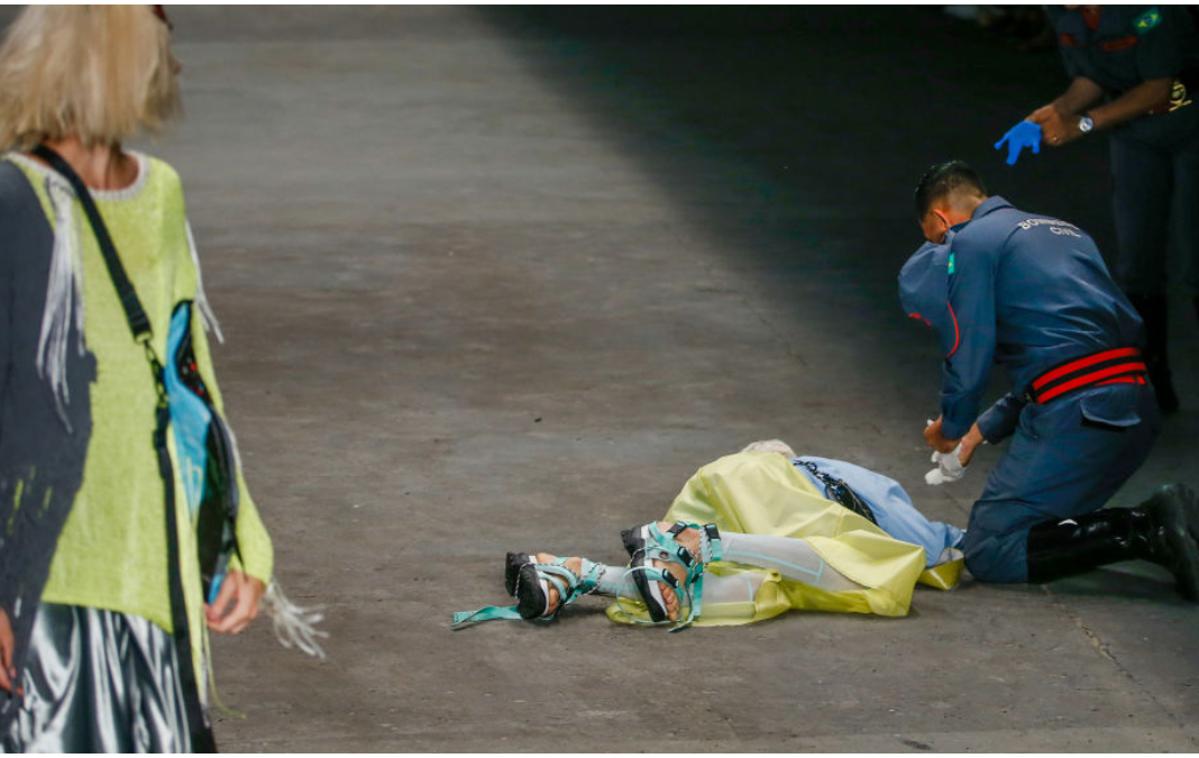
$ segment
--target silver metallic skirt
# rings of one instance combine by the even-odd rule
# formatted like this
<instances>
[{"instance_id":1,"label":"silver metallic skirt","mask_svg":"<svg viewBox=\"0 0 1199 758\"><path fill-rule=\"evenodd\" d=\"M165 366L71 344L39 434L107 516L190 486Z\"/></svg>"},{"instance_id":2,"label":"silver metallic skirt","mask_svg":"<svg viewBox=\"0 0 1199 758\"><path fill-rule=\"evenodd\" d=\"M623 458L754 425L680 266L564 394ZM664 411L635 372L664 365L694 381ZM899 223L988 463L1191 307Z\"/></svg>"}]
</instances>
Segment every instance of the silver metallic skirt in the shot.
<instances>
[{"instance_id":1,"label":"silver metallic skirt","mask_svg":"<svg viewBox=\"0 0 1199 758\"><path fill-rule=\"evenodd\" d=\"M0 735L0 752L188 752L191 748L175 645L170 635L143 617L84 607L42 603L38 610L25 665L18 678L25 694L19 712L6 733Z\"/></svg>"}]
</instances>

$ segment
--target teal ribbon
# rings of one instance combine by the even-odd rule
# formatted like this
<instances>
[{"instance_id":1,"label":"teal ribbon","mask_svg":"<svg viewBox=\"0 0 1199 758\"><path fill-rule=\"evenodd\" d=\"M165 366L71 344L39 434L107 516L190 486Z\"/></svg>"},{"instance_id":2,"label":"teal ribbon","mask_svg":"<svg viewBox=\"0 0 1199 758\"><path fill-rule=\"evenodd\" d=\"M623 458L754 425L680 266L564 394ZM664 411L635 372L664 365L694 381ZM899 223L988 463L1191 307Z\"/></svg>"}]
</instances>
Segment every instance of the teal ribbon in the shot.
<instances>
[{"instance_id":1,"label":"teal ribbon","mask_svg":"<svg viewBox=\"0 0 1199 758\"><path fill-rule=\"evenodd\" d=\"M708 562L720 562L723 558L723 548L721 538L711 539L707 538L707 533L705 529L704 533L709 555Z\"/></svg>"},{"instance_id":2,"label":"teal ribbon","mask_svg":"<svg viewBox=\"0 0 1199 758\"><path fill-rule=\"evenodd\" d=\"M517 620L521 619L517 606L486 606L474 611L455 612L452 617L452 629L458 629L478 623L497 619L510 620Z\"/></svg>"},{"instance_id":3,"label":"teal ribbon","mask_svg":"<svg viewBox=\"0 0 1199 758\"><path fill-rule=\"evenodd\" d=\"M560 558L550 564L533 564L539 576L558 591L559 603L552 613L534 620L553 621L562 609L596 588L602 570L600 565L585 561L581 578L564 566L565 558ZM454 613L452 617L452 629L459 629L477 623L493 620L519 620L523 618L518 611L518 606L486 606L475 611Z\"/></svg>"}]
</instances>

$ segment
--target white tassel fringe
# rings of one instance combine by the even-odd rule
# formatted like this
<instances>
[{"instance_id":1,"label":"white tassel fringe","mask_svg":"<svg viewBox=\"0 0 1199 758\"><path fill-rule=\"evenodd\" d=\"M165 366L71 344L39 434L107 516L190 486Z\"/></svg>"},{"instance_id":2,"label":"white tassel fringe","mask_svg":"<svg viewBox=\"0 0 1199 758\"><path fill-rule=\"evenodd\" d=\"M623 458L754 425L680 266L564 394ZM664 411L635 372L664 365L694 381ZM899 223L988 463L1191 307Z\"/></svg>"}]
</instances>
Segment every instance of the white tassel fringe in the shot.
<instances>
[{"instance_id":1,"label":"white tassel fringe","mask_svg":"<svg viewBox=\"0 0 1199 758\"><path fill-rule=\"evenodd\" d=\"M202 322L206 331L214 333L220 343L224 344L224 338L218 321L207 299L203 284L200 264L192 230L189 223L185 221L186 235L190 254L192 258L196 275L196 290L195 301L202 318Z\"/></svg>"},{"instance_id":2,"label":"white tassel fringe","mask_svg":"<svg viewBox=\"0 0 1199 758\"><path fill-rule=\"evenodd\" d=\"M316 638L328 638L328 632L315 628L325 617L320 608L306 608L295 605L284 594L277 581L272 580L263 598L265 609L272 618L275 634L279 642L286 648L295 647L306 654L324 661L326 654Z\"/></svg>"},{"instance_id":3,"label":"white tassel fringe","mask_svg":"<svg viewBox=\"0 0 1199 758\"><path fill-rule=\"evenodd\" d=\"M78 355L84 355L84 312L82 292L82 269L79 257L78 235L73 209L75 195L69 186L48 178L46 185L55 216L54 239L46 297L36 357L36 367L40 376L50 384L60 418L70 432L71 428L65 409L70 399L66 373L68 341L72 324L76 330Z\"/></svg>"}]
</instances>

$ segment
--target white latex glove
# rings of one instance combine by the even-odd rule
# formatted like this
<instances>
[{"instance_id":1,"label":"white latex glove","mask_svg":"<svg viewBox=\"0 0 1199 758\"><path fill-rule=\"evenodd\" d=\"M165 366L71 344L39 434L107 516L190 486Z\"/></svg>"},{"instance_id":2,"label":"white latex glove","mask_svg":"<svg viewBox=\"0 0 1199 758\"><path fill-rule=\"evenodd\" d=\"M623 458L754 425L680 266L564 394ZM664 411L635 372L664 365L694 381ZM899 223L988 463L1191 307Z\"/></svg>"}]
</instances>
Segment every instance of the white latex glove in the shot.
<instances>
[{"instance_id":1,"label":"white latex glove","mask_svg":"<svg viewBox=\"0 0 1199 758\"><path fill-rule=\"evenodd\" d=\"M933 452L931 461L938 466L925 474L925 480L927 484L935 486L960 480L964 476L966 469L960 462L960 455L962 447L960 442L955 449L948 453Z\"/></svg>"},{"instance_id":2,"label":"white latex glove","mask_svg":"<svg viewBox=\"0 0 1199 758\"><path fill-rule=\"evenodd\" d=\"M961 464L960 457L962 446L960 441L953 451L946 453L936 451L932 452L931 461L938 466L925 474L926 483L933 486L938 486L947 482L959 481L965 475L965 467ZM930 418L925 424L931 426L933 422Z\"/></svg>"}]
</instances>

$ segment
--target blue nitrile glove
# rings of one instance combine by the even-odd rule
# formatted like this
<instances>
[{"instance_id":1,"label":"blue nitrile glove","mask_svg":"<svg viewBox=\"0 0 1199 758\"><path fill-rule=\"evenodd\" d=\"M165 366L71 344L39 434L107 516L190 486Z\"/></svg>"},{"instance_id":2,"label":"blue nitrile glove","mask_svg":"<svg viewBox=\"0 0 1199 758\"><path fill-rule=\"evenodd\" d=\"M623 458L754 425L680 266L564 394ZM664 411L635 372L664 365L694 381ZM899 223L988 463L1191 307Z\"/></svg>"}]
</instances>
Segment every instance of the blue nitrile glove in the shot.
<instances>
[{"instance_id":1,"label":"blue nitrile glove","mask_svg":"<svg viewBox=\"0 0 1199 758\"><path fill-rule=\"evenodd\" d=\"M1040 124L1025 120L1008 130L1002 138L993 147L1000 151L1006 142L1008 149L1008 155L1006 161L1007 165L1015 165L1024 147L1031 147L1033 154L1039 154L1042 137L1042 130Z\"/></svg>"}]
</instances>

